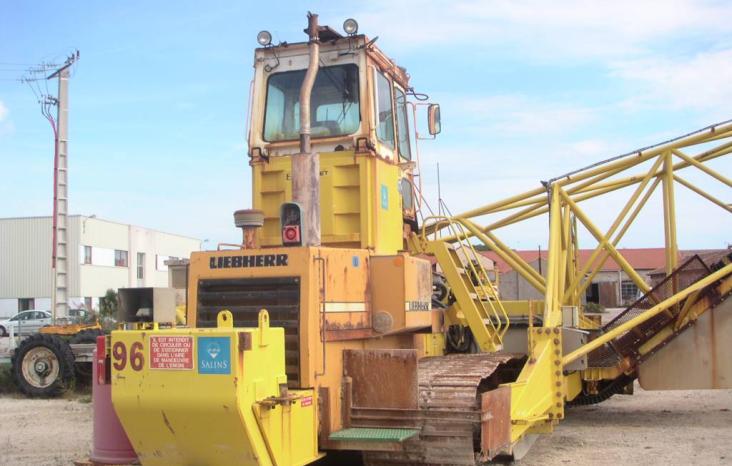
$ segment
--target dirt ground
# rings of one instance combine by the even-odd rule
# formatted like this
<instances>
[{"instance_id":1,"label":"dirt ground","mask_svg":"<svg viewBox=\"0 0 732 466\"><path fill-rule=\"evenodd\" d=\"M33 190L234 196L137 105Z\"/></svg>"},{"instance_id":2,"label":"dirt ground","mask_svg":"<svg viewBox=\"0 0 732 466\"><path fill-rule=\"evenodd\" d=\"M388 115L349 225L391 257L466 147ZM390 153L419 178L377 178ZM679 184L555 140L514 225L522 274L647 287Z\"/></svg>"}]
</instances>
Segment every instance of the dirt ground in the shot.
<instances>
[{"instance_id":1,"label":"dirt ground","mask_svg":"<svg viewBox=\"0 0 732 466\"><path fill-rule=\"evenodd\" d=\"M684 391L644 391L636 385L635 395L629 396L618 395L598 405L567 409L567 419L550 435L540 437L521 462L521 466L560 465L569 463L600 465L641 464L645 466L694 464L705 465L732 464L732 390Z\"/></svg>"},{"instance_id":2,"label":"dirt ground","mask_svg":"<svg viewBox=\"0 0 732 466\"><path fill-rule=\"evenodd\" d=\"M599 405L569 409L565 420L553 434L540 437L520 464L524 466L546 466L570 464L614 465L621 464L664 465L697 464L701 465L732 464L732 390L701 391L648 392L637 389L634 396L617 396ZM86 458L91 446L91 404L80 401L88 398L49 400L31 400L15 397L0 397L0 465L70 465L73 460Z\"/></svg>"},{"instance_id":3,"label":"dirt ground","mask_svg":"<svg viewBox=\"0 0 732 466\"><path fill-rule=\"evenodd\" d=\"M85 459L88 455L91 447L92 425L92 416L91 403L78 401L86 401L89 397L66 399L42 400L20 398L16 395L12 397L0 397L0 465L19 465L56 466L73 464L73 460Z\"/></svg>"}]
</instances>

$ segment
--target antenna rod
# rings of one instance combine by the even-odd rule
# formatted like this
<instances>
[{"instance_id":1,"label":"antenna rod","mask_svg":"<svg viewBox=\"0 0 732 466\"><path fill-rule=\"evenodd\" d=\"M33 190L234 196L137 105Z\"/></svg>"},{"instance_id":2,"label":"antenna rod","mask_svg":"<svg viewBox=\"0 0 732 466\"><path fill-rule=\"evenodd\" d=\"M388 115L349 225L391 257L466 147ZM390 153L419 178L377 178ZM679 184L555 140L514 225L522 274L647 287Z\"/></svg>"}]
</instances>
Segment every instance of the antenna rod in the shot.
<instances>
[{"instance_id":1,"label":"antenna rod","mask_svg":"<svg viewBox=\"0 0 732 466\"><path fill-rule=\"evenodd\" d=\"M439 162L437 162L437 178L438 200L438 215L442 215L442 203L441 190L440 173L440 169Z\"/></svg>"}]
</instances>

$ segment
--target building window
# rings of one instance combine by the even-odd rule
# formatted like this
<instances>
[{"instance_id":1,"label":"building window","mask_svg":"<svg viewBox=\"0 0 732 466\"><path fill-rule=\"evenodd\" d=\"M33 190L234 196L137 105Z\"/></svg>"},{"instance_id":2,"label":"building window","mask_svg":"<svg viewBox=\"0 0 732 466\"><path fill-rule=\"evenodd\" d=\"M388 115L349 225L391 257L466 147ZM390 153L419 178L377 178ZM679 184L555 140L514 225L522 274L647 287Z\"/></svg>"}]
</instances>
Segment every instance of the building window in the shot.
<instances>
[{"instance_id":1,"label":"building window","mask_svg":"<svg viewBox=\"0 0 732 466\"><path fill-rule=\"evenodd\" d=\"M144 279L144 273L145 257L145 253L137 253L137 279Z\"/></svg>"},{"instance_id":2,"label":"building window","mask_svg":"<svg viewBox=\"0 0 732 466\"><path fill-rule=\"evenodd\" d=\"M586 293L586 303L595 303L600 304L600 300L599 283L591 283L589 287L587 288Z\"/></svg>"},{"instance_id":3,"label":"building window","mask_svg":"<svg viewBox=\"0 0 732 466\"><path fill-rule=\"evenodd\" d=\"M115 266L122 267L127 267L128 265L128 252L123 250L115 250Z\"/></svg>"},{"instance_id":4,"label":"building window","mask_svg":"<svg viewBox=\"0 0 732 466\"><path fill-rule=\"evenodd\" d=\"M639 295L639 290L637 286L633 281L627 280L623 280L621 283L621 296L623 301L633 301L637 299Z\"/></svg>"},{"instance_id":5,"label":"building window","mask_svg":"<svg viewBox=\"0 0 732 466\"><path fill-rule=\"evenodd\" d=\"M92 247L90 246L84 246L84 255L83 264L92 264Z\"/></svg>"},{"instance_id":6,"label":"building window","mask_svg":"<svg viewBox=\"0 0 732 466\"><path fill-rule=\"evenodd\" d=\"M19 298L18 301L18 311L20 312L28 310L36 308L35 307L35 305L34 298Z\"/></svg>"}]
</instances>

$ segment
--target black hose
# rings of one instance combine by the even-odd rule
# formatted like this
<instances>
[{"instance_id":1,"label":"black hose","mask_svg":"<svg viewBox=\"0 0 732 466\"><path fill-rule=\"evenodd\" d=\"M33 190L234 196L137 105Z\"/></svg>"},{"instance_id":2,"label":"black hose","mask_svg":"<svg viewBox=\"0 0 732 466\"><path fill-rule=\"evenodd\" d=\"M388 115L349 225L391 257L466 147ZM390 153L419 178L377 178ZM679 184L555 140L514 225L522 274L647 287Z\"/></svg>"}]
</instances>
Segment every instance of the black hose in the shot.
<instances>
[{"instance_id":1,"label":"black hose","mask_svg":"<svg viewBox=\"0 0 732 466\"><path fill-rule=\"evenodd\" d=\"M596 404L606 400L616 394L622 393L625 387L634 381L636 377L635 375L631 376L623 374L606 384L595 394L582 393L571 401L567 403L567 406L580 406Z\"/></svg>"},{"instance_id":2,"label":"black hose","mask_svg":"<svg viewBox=\"0 0 732 466\"><path fill-rule=\"evenodd\" d=\"M472 333L469 328L459 325L450 325L446 333L446 339L448 352L453 353L465 353L469 352L473 339Z\"/></svg>"}]
</instances>

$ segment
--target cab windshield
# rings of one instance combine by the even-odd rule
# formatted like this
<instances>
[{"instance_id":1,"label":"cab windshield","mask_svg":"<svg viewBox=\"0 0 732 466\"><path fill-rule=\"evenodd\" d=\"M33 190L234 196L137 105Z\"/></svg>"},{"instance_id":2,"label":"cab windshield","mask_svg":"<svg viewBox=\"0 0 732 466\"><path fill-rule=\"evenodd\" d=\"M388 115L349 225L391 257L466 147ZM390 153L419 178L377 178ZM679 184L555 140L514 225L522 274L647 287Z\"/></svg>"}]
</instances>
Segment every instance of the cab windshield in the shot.
<instances>
[{"instance_id":1,"label":"cab windshield","mask_svg":"<svg viewBox=\"0 0 732 466\"><path fill-rule=\"evenodd\" d=\"M349 64L319 68L311 96L311 133L313 138L347 135L357 132L360 124L358 66ZM268 81L264 127L264 138L267 142L298 140L300 130L299 99L300 89L307 70L298 70L273 74Z\"/></svg>"}]
</instances>

